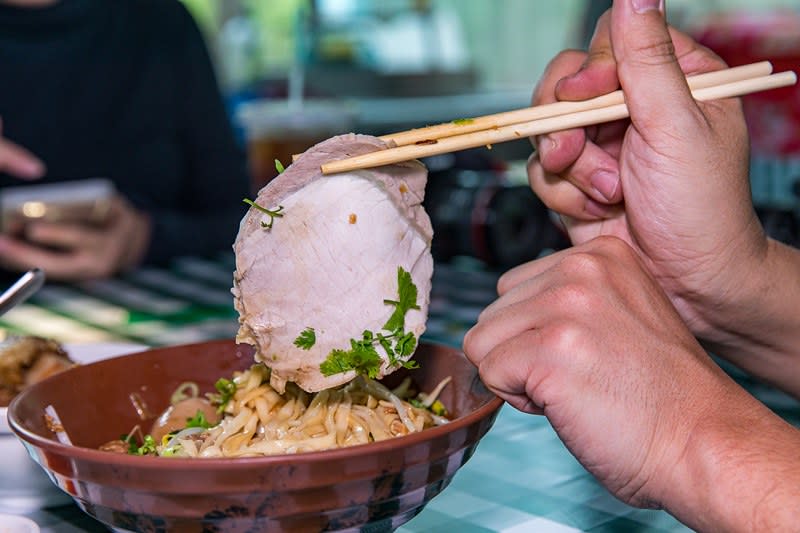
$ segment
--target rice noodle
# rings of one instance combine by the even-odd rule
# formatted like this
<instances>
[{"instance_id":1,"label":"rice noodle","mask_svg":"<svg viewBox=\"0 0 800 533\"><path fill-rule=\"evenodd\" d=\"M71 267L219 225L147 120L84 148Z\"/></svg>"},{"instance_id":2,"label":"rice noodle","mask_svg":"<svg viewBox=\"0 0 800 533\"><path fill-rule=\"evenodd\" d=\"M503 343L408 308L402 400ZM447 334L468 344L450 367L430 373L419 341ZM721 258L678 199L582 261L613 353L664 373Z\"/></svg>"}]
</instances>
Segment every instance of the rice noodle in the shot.
<instances>
[{"instance_id":1,"label":"rice noodle","mask_svg":"<svg viewBox=\"0 0 800 533\"><path fill-rule=\"evenodd\" d=\"M426 409L412 406L382 384L367 378L359 377L342 387L309 394L292 383L287 383L284 394L279 394L270 384L269 370L262 365L255 365L249 369L236 374L232 379L238 388L225 409L223 418L218 425L208 429L183 430L171 437L165 445L157 446L157 454L187 457L240 457L316 451L377 441L403 435L446 423L447 419L435 415ZM398 386L397 392L408 394L410 382Z\"/></svg>"},{"instance_id":2,"label":"rice noodle","mask_svg":"<svg viewBox=\"0 0 800 533\"><path fill-rule=\"evenodd\" d=\"M425 407L431 407L438 397L446 385L449 384L452 379L452 376L447 376L436 386L432 392L428 394L422 393L420 395L421 398L423 398L422 402Z\"/></svg>"}]
</instances>

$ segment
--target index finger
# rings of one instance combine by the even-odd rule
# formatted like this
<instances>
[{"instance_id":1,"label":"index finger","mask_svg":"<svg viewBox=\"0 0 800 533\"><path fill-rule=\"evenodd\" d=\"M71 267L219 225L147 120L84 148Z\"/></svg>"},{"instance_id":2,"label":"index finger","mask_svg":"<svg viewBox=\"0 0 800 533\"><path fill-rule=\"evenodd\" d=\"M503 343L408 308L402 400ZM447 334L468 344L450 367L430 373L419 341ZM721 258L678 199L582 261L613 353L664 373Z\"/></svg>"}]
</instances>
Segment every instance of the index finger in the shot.
<instances>
[{"instance_id":1,"label":"index finger","mask_svg":"<svg viewBox=\"0 0 800 533\"><path fill-rule=\"evenodd\" d=\"M4 172L23 179L36 179L41 177L45 171L45 167L43 162L26 149L12 142L0 137L0 171Z\"/></svg>"},{"instance_id":2,"label":"index finger","mask_svg":"<svg viewBox=\"0 0 800 533\"><path fill-rule=\"evenodd\" d=\"M554 169L563 170L577 158L583 148L585 141L585 129L579 128L538 136L531 141L538 150L540 158L546 158L548 170ZM573 75L584 62L586 56L585 52L574 50L566 50L557 55L547 66L542 76L536 86L532 98L532 105L535 106L557 102L556 87L563 78Z\"/></svg>"},{"instance_id":3,"label":"index finger","mask_svg":"<svg viewBox=\"0 0 800 533\"><path fill-rule=\"evenodd\" d=\"M573 252L572 247L567 249L554 252L554 253L514 267L502 274L497 283L497 291L500 296L505 294L521 283L548 270L562 260L564 256Z\"/></svg>"},{"instance_id":4,"label":"index finger","mask_svg":"<svg viewBox=\"0 0 800 533\"><path fill-rule=\"evenodd\" d=\"M571 75L560 80L554 89L558 100L580 101L615 91L619 88L619 81L617 75L617 67L612 46L610 29L611 25L611 10L608 10L598 19L594 33L590 42L586 58L580 69Z\"/></svg>"}]
</instances>

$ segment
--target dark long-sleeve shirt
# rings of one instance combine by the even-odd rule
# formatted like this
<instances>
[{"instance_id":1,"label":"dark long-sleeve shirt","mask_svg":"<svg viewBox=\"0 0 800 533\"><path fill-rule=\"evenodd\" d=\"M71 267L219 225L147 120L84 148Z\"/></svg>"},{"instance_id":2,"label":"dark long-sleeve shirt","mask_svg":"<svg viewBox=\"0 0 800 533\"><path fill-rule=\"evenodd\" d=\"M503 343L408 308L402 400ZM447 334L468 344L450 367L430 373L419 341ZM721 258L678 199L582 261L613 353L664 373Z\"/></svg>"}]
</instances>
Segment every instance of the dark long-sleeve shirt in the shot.
<instances>
[{"instance_id":1,"label":"dark long-sleeve shirt","mask_svg":"<svg viewBox=\"0 0 800 533\"><path fill-rule=\"evenodd\" d=\"M20 8L0 4L0 116L5 137L31 150L48 166L44 182L97 177L111 178L120 193L135 206L151 215L153 222L152 241L145 261L159 263L179 255L204 255L231 248L241 219L247 207L241 199L249 194L245 157L235 142L203 40L191 16L177 0L63 0L47 8ZM0 173L0 187L22 184L19 180Z\"/></svg>"}]
</instances>

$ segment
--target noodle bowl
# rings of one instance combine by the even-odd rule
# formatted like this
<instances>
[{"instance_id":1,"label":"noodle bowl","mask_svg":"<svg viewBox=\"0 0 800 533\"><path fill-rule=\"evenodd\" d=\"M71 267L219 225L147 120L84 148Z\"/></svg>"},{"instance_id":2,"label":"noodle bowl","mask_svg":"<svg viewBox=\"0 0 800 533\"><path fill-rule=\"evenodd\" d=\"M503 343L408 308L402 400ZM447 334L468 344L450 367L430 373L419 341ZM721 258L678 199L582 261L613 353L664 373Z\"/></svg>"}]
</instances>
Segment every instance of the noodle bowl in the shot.
<instances>
[{"instance_id":1,"label":"noodle bowl","mask_svg":"<svg viewBox=\"0 0 800 533\"><path fill-rule=\"evenodd\" d=\"M130 394L137 391L143 403L155 409L169 406L173 392L186 380L198 385L200 401L222 375L229 378L252 367L252 349L230 339L161 348L76 367L21 392L9 409L10 428L24 441L31 455L61 488L75 498L82 509L116 531L276 531L393 530L418 513L429 500L441 492L473 454L482 437L489 430L503 402L482 385L476 369L456 348L422 343L416 354L423 367L412 371L401 369L382 382L402 398L415 398L397 389L404 377L411 376L418 391L432 391L450 375L452 379L437 398L450 410L448 423L404 436L367 444L306 453L230 458L178 459L110 453L96 449L104 442L144 422L131 403ZM73 444L64 444L55 437L42 414L49 405L54 407Z\"/></svg>"}]
</instances>

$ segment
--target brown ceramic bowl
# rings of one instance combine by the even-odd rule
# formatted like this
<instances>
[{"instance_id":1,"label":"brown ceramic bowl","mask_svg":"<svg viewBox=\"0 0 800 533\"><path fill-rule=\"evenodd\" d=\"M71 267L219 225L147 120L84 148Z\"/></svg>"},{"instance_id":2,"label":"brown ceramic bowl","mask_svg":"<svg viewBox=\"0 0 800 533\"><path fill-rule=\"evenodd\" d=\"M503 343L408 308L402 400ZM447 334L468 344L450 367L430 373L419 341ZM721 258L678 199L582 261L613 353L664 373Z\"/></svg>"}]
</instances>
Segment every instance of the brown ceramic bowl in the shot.
<instances>
[{"instance_id":1,"label":"brown ceramic bowl","mask_svg":"<svg viewBox=\"0 0 800 533\"><path fill-rule=\"evenodd\" d=\"M414 434L380 442L327 451L256 458L222 459L185 459L131 456L98 451L96 447L127 432L140 421L128 396L135 391L154 412L167 406L173 390L184 381L197 381L201 392L212 391L214 382L252 364L252 349L229 340L157 349L70 369L22 392L9 407L9 423L41 468L89 514L115 530L189 532L214 531L314 531L360 529L367 524L370 531L394 529L417 514L427 502L446 487L458 469L470 458L478 443L493 423L502 402L483 386L474 368L458 350L439 345L422 343L415 357L423 368L411 372L421 390L429 390L449 374L453 380L440 397L455 416L451 423ZM74 445L62 445L46 427L43 414L46 405L54 406ZM399 382L401 371L389 377Z\"/></svg>"}]
</instances>

